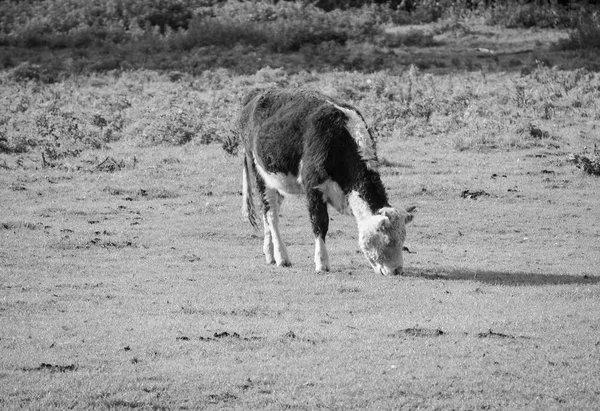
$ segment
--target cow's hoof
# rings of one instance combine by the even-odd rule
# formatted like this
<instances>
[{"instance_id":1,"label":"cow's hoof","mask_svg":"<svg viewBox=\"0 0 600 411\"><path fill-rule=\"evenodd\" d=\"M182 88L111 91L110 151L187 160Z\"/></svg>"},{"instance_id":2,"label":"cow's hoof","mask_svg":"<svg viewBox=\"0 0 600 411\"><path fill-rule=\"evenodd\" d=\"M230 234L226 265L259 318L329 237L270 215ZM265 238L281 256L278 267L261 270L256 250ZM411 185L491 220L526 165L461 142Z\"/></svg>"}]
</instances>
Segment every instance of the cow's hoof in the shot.
<instances>
[{"instance_id":1,"label":"cow's hoof","mask_svg":"<svg viewBox=\"0 0 600 411\"><path fill-rule=\"evenodd\" d=\"M328 266L317 266L315 269L316 272L319 273L328 272L330 271L330 267Z\"/></svg>"}]
</instances>

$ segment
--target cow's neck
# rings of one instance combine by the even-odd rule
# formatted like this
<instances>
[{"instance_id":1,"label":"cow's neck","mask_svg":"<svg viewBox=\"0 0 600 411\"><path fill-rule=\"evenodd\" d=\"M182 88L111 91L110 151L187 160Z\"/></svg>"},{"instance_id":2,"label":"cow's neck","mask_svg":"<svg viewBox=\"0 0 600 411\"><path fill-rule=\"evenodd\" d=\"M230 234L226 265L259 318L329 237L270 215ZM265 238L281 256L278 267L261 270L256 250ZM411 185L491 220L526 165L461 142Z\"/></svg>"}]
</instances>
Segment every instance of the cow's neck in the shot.
<instances>
[{"instance_id":1,"label":"cow's neck","mask_svg":"<svg viewBox=\"0 0 600 411\"><path fill-rule=\"evenodd\" d=\"M364 179L353 187L348 196L349 205L353 214L358 222L362 221L376 214L381 208L390 206L389 205L386 193L378 174L373 171L369 173L368 178Z\"/></svg>"}]
</instances>

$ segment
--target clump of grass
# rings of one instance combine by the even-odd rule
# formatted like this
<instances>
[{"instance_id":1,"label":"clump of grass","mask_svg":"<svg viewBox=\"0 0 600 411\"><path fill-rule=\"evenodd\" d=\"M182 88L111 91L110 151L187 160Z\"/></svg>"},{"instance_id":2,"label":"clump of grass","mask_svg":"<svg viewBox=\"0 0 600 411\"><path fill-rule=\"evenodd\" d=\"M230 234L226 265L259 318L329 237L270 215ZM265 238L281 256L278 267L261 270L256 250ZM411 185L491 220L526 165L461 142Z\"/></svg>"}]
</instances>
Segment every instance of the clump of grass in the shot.
<instances>
[{"instance_id":1,"label":"clump of grass","mask_svg":"<svg viewBox=\"0 0 600 411\"><path fill-rule=\"evenodd\" d=\"M505 127L499 122L491 120L481 119L473 119L462 128L456 131L453 140L454 149L461 151L472 150L495 149L503 145L502 139L506 132Z\"/></svg>"},{"instance_id":2,"label":"clump of grass","mask_svg":"<svg viewBox=\"0 0 600 411\"><path fill-rule=\"evenodd\" d=\"M583 153L579 154L571 154L569 157L569 161L573 163L576 167L581 169L588 174L598 176L600 176L600 150L595 144L593 150L589 154L587 148Z\"/></svg>"},{"instance_id":3,"label":"clump of grass","mask_svg":"<svg viewBox=\"0 0 600 411\"><path fill-rule=\"evenodd\" d=\"M151 112L142 114L145 118L140 118L140 121L135 123L128 131L132 135L136 136L140 146L159 145L163 144L170 145L183 145L192 141L195 137L200 135L203 127L198 118L188 109L180 107L172 107L156 114Z\"/></svg>"},{"instance_id":4,"label":"clump of grass","mask_svg":"<svg viewBox=\"0 0 600 411\"><path fill-rule=\"evenodd\" d=\"M238 132L232 132L223 139L222 146L223 150L228 154L234 156L238 154L239 148L240 140Z\"/></svg>"},{"instance_id":5,"label":"clump of grass","mask_svg":"<svg viewBox=\"0 0 600 411\"><path fill-rule=\"evenodd\" d=\"M47 67L42 67L41 65L28 62L23 62L10 71L10 76L14 82L23 83L30 81L38 81L42 83L49 84L55 83L58 79L58 75L57 71Z\"/></svg>"},{"instance_id":6,"label":"clump of grass","mask_svg":"<svg viewBox=\"0 0 600 411\"><path fill-rule=\"evenodd\" d=\"M40 138L36 144L41 144L43 151L49 160L55 160L67 157L77 157L84 149L91 148L99 149L105 147L105 142L102 138L102 134L98 129L93 130L89 128L90 124L76 113L60 109L56 107L52 107L38 114L34 117L35 127Z\"/></svg>"}]
</instances>

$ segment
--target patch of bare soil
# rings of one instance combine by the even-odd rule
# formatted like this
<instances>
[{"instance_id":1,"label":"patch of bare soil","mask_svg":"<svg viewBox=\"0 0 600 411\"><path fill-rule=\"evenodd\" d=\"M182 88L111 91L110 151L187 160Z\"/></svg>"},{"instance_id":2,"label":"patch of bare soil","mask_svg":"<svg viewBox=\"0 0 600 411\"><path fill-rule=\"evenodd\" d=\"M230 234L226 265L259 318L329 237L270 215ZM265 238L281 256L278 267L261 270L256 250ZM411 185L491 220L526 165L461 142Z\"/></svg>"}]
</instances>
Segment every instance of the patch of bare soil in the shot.
<instances>
[{"instance_id":1,"label":"patch of bare soil","mask_svg":"<svg viewBox=\"0 0 600 411\"><path fill-rule=\"evenodd\" d=\"M441 329L436 329L413 327L415 328L409 328L398 331L389 335L392 337L437 337L441 336L445 334Z\"/></svg>"},{"instance_id":2,"label":"patch of bare soil","mask_svg":"<svg viewBox=\"0 0 600 411\"><path fill-rule=\"evenodd\" d=\"M24 371L48 371L52 373L61 373L75 371L78 369L78 366L74 364L62 365L58 364L42 363L36 367L25 367L21 369Z\"/></svg>"},{"instance_id":3,"label":"patch of bare soil","mask_svg":"<svg viewBox=\"0 0 600 411\"><path fill-rule=\"evenodd\" d=\"M493 332L491 329L486 332L478 333L476 336L479 338L488 338L509 339L524 338L528 338L530 337L522 336L515 336L507 334L497 332Z\"/></svg>"}]
</instances>

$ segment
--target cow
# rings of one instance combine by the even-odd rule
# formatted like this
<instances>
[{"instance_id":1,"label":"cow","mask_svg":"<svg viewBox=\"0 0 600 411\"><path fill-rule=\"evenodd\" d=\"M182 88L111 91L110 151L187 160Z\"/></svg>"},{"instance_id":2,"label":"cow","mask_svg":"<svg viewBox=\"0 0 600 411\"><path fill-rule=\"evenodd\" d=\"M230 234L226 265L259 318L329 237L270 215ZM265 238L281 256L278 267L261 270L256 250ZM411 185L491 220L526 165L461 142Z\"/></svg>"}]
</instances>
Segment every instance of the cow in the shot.
<instances>
[{"instance_id":1,"label":"cow","mask_svg":"<svg viewBox=\"0 0 600 411\"><path fill-rule=\"evenodd\" d=\"M385 275L401 274L403 267L403 246L406 234L406 224L412 220L414 207L404 210L391 207L377 167L376 143L360 112L353 107L316 91L275 88L254 89L244 96L237 122L238 132L243 148L242 213L254 228L258 229L252 193L252 175L263 205L262 210L264 233L263 250L267 263L287 266L292 265L279 229L279 210L284 197L290 195L305 195L308 201L308 209L315 240L314 263L317 272L330 271L330 264L325 242L329 225L328 204L342 214L352 213L357 221L360 248L375 272Z\"/></svg>"}]
</instances>

